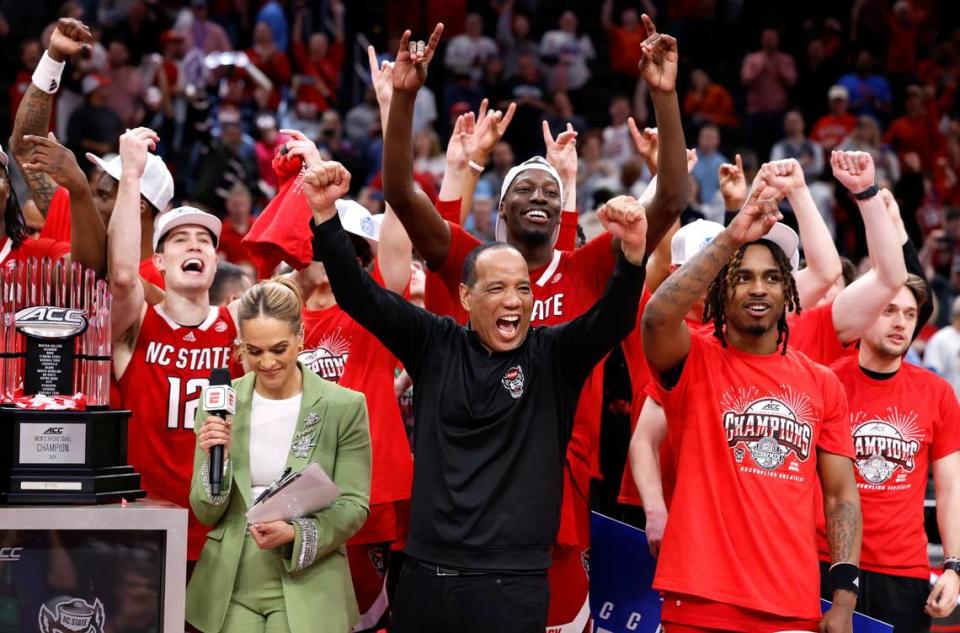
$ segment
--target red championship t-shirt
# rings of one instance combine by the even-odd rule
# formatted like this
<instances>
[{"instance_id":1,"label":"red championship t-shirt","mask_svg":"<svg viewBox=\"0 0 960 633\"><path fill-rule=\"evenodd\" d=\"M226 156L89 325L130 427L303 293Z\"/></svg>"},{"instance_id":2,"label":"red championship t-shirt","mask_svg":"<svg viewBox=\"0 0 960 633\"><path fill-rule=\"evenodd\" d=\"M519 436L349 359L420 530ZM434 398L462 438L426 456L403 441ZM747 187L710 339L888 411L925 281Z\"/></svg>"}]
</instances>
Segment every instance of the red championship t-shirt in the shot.
<instances>
[{"instance_id":1,"label":"red championship t-shirt","mask_svg":"<svg viewBox=\"0 0 960 633\"><path fill-rule=\"evenodd\" d=\"M197 327L181 326L164 314L160 306L147 306L130 362L118 382L123 406L131 411L128 439L128 459L142 476L141 484L150 497L167 500L188 508L196 439L194 426L203 388L207 386L212 368L229 368L237 329L227 307L211 307L208 317ZM189 520L188 560L196 560L202 548L207 530L191 513ZM234 377L241 375L234 370Z\"/></svg>"},{"instance_id":2,"label":"red championship t-shirt","mask_svg":"<svg viewBox=\"0 0 960 633\"><path fill-rule=\"evenodd\" d=\"M845 388L849 402L849 428L856 453L855 470L863 517L863 541L860 560L860 568L877 573L925 579L930 578L923 507L930 463L960 449L960 407L949 383L927 370L904 362L893 377L883 380L872 379L860 369L857 357L847 357L830 366ZM818 525L820 559L826 561L830 560L821 508Z\"/></svg>"},{"instance_id":3,"label":"red championship t-shirt","mask_svg":"<svg viewBox=\"0 0 960 633\"><path fill-rule=\"evenodd\" d=\"M729 346L724 349L716 338L691 332L691 346L678 384L663 393L663 405L670 424L677 427L675 445L677 479L653 587L666 592L685 594L783 617L816 619L820 613L815 521L817 449L853 458L853 446L847 426L846 396L838 379L828 370L795 351L765 355L748 354Z\"/></svg>"},{"instance_id":4,"label":"red championship t-shirt","mask_svg":"<svg viewBox=\"0 0 960 633\"><path fill-rule=\"evenodd\" d=\"M48 206L45 222L38 237L69 243L71 239L71 206L70 193L63 187L58 187L55 191Z\"/></svg>"},{"instance_id":5,"label":"red championship t-shirt","mask_svg":"<svg viewBox=\"0 0 960 633\"><path fill-rule=\"evenodd\" d=\"M323 378L360 392L366 397L370 427L372 454L370 504L371 515L361 532L351 538L351 543L370 543L390 541L397 539L397 523L391 507L384 512L383 505L410 498L413 473L413 462L394 388L394 372L398 361L375 337L357 323L338 306L334 305L324 310L304 310L304 349L298 357L301 361ZM380 285L384 283L378 266L374 266L374 278Z\"/></svg>"},{"instance_id":6,"label":"red championship t-shirt","mask_svg":"<svg viewBox=\"0 0 960 633\"><path fill-rule=\"evenodd\" d=\"M800 314L789 314L788 319L789 336L788 347L801 352L816 362L828 366L837 360L847 355L856 354L855 346L851 345L847 347L843 345L837 336L832 317L832 302L801 310Z\"/></svg>"},{"instance_id":7,"label":"red championship t-shirt","mask_svg":"<svg viewBox=\"0 0 960 633\"><path fill-rule=\"evenodd\" d=\"M616 262L612 248L612 234L605 232L574 252L554 250L553 259L545 266L529 272L533 286L534 302L531 326L550 326L570 321L586 312L602 295ZM573 481L585 499L589 494L589 480L591 475L599 476L598 451L599 435L603 390L603 362L596 367L584 385L575 416L573 432L568 448L568 461ZM451 234L450 249L446 260L436 273L446 288L450 304L459 306L459 285L463 263L468 253L481 243L458 225L448 222ZM574 518L569 505L565 504L558 541L563 544L578 544L574 532ZM564 499L568 499L569 484L564 486Z\"/></svg>"}]
</instances>

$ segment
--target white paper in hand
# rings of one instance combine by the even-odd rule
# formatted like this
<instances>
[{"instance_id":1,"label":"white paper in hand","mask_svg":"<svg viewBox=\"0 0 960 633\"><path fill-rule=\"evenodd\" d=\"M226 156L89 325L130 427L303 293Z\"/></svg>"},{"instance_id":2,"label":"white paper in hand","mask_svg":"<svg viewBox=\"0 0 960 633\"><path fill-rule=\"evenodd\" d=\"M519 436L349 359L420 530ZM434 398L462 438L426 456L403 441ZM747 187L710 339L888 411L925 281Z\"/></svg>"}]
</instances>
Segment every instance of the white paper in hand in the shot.
<instances>
[{"instance_id":1,"label":"white paper in hand","mask_svg":"<svg viewBox=\"0 0 960 633\"><path fill-rule=\"evenodd\" d=\"M275 521L283 521L307 515L331 505L340 494L340 490L320 466L315 463L311 463L270 495L252 506L245 515L249 523L261 523Z\"/></svg>"}]
</instances>

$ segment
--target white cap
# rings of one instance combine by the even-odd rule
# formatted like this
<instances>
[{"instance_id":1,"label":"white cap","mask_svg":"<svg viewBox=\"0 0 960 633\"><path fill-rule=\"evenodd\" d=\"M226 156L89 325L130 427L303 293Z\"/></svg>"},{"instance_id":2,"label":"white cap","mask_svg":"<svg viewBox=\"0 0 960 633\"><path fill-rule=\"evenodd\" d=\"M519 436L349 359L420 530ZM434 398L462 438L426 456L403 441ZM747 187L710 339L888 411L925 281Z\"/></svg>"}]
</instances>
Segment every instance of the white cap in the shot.
<instances>
[{"instance_id":1,"label":"white cap","mask_svg":"<svg viewBox=\"0 0 960 633\"><path fill-rule=\"evenodd\" d=\"M140 180L140 193L145 198L161 213L165 210L174 194L174 184L172 176L162 159L154 154L148 152L145 168ZM120 180L122 168L122 161L119 154L107 161L91 153L86 153L86 158L116 180Z\"/></svg>"},{"instance_id":2,"label":"white cap","mask_svg":"<svg viewBox=\"0 0 960 633\"><path fill-rule=\"evenodd\" d=\"M725 228L722 224L705 220L699 219L694 222L683 226L674 235L671 242L671 265L682 265L710 243Z\"/></svg>"},{"instance_id":3,"label":"white cap","mask_svg":"<svg viewBox=\"0 0 960 633\"><path fill-rule=\"evenodd\" d=\"M798 234L791 228L787 225L779 222L772 226L770 230L763 238L776 244L781 248L788 258L793 272L799 271L799 252L800 240Z\"/></svg>"},{"instance_id":4,"label":"white cap","mask_svg":"<svg viewBox=\"0 0 960 633\"><path fill-rule=\"evenodd\" d=\"M513 182L522 172L533 169L545 172L552 176L558 184L561 202L564 194L562 181L557 170L542 157L535 156L510 169L504 178L501 189L500 202L501 204L510 186ZM498 212L495 227L495 240L501 242L506 242L506 223L502 221ZM553 238L554 244L559 234L560 222L559 217Z\"/></svg>"},{"instance_id":5,"label":"white cap","mask_svg":"<svg viewBox=\"0 0 960 633\"><path fill-rule=\"evenodd\" d=\"M355 201L340 199L335 204L343 228L348 232L362 237L368 241L374 253L376 253L380 235L380 228L382 221L382 215L373 216L368 209Z\"/></svg>"},{"instance_id":6,"label":"white cap","mask_svg":"<svg viewBox=\"0 0 960 633\"><path fill-rule=\"evenodd\" d=\"M219 241L222 224L216 216L196 208L187 206L181 206L159 215L155 221L152 244L155 252L163 237L173 229L186 225L197 225L207 229L213 234L215 246Z\"/></svg>"},{"instance_id":7,"label":"white cap","mask_svg":"<svg viewBox=\"0 0 960 633\"><path fill-rule=\"evenodd\" d=\"M840 99L849 100L849 92L847 88L843 85L835 84L828 91L828 100Z\"/></svg>"}]
</instances>

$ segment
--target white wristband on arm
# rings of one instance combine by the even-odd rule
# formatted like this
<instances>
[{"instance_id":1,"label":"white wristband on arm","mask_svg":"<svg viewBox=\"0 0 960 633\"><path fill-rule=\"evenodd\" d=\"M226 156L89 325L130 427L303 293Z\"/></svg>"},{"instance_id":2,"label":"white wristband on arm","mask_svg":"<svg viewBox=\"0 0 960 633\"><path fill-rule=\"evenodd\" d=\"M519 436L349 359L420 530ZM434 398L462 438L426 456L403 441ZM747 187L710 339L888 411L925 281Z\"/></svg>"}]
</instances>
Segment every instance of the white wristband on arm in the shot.
<instances>
[{"instance_id":1,"label":"white wristband on arm","mask_svg":"<svg viewBox=\"0 0 960 633\"><path fill-rule=\"evenodd\" d=\"M49 94L53 94L57 92L60 86L60 81L65 65L65 61L61 62L57 62L50 57L48 52L45 51L32 76L32 82L38 89Z\"/></svg>"}]
</instances>

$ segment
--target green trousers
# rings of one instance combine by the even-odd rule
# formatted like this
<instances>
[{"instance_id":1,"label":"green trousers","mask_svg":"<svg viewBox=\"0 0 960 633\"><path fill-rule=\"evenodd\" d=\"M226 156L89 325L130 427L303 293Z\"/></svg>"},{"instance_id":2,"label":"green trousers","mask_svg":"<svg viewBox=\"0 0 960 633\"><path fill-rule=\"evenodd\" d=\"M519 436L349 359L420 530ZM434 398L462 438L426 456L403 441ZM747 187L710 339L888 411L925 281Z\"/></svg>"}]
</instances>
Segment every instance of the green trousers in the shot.
<instances>
[{"instance_id":1,"label":"green trousers","mask_svg":"<svg viewBox=\"0 0 960 633\"><path fill-rule=\"evenodd\" d=\"M255 541L248 532L245 538L235 586L222 628L223 633L289 633L290 629L287 618L282 585L284 569L278 549L264 551L259 549Z\"/></svg>"}]
</instances>

